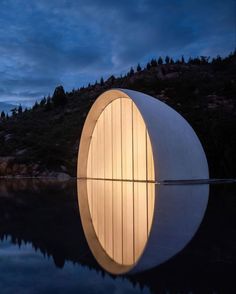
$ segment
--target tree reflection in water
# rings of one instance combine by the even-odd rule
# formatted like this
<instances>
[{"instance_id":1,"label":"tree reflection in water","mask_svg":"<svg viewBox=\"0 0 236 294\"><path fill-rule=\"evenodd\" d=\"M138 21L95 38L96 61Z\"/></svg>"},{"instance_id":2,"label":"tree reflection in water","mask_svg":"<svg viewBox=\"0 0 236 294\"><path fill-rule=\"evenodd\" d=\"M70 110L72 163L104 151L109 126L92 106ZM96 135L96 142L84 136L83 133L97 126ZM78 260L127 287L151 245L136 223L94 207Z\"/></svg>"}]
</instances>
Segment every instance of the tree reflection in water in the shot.
<instances>
[{"instance_id":1,"label":"tree reflection in water","mask_svg":"<svg viewBox=\"0 0 236 294\"><path fill-rule=\"evenodd\" d=\"M85 239L80 220L77 199L76 183L74 181L62 182L35 180L1 180L0 189L0 238L3 240L10 237L13 244L31 243L34 249L40 251L45 256L52 256L56 266L62 268L66 260L100 271L103 275L107 275L99 266L91 254ZM235 247L233 235L235 230L234 222L235 194L235 185L217 185L211 187L210 200L204 221L195 237L183 251L166 263L150 271L126 277L134 284L139 284L140 287L147 286L154 292L165 291L177 292L198 291L221 292L228 293L234 289L233 274L235 267Z\"/></svg>"}]
</instances>

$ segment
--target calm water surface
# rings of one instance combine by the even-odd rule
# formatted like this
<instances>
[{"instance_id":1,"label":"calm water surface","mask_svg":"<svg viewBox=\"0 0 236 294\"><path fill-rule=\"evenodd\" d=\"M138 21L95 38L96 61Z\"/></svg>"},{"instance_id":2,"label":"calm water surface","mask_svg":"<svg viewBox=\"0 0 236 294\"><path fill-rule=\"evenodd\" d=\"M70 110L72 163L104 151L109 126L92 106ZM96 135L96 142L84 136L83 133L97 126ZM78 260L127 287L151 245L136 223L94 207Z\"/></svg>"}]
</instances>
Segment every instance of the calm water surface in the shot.
<instances>
[{"instance_id":1,"label":"calm water surface","mask_svg":"<svg viewBox=\"0 0 236 294\"><path fill-rule=\"evenodd\" d=\"M84 236L80 221L77 201L76 182L59 183L51 181L27 180L0 180L0 293L235 293L236 289L234 280L236 243L234 238L235 230L236 184L214 185L210 186L210 197L205 217L196 235L186 248L175 257L166 263L154 269L140 274L115 277L104 272L99 266L91 254Z\"/></svg>"}]
</instances>

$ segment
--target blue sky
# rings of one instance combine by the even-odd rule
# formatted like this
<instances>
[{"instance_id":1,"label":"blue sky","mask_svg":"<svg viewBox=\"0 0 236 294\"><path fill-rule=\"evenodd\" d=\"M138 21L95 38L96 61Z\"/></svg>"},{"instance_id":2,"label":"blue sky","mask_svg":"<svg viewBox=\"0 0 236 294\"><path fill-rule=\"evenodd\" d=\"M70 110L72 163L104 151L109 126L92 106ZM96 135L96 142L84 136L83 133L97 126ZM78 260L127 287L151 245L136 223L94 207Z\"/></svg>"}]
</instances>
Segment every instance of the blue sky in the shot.
<instances>
[{"instance_id":1,"label":"blue sky","mask_svg":"<svg viewBox=\"0 0 236 294\"><path fill-rule=\"evenodd\" d=\"M52 93L57 85L62 84L67 91L98 80L102 75L105 79L112 74L119 75L128 71L131 66L136 66L138 62L145 64L150 58L169 55L177 59L182 55L187 56L214 56L218 54L225 56L236 48L236 9L234 0L121 0L117 1L105 0L0 0L0 101L30 105L37 99Z\"/></svg>"}]
</instances>

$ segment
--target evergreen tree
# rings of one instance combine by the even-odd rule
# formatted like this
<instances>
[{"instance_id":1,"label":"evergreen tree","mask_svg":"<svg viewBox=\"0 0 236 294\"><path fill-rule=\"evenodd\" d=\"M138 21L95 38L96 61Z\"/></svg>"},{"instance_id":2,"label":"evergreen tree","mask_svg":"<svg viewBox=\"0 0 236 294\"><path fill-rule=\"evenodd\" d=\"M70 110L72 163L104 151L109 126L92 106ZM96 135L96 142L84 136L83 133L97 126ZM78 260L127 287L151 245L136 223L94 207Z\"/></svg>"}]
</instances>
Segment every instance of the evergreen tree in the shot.
<instances>
[{"instance_id":1,"label":"evergreen tree","mask_svg":"<svg viewBox=\"0 0 236 294\"><path fill-rule=\"evenodd\" d=\"M13 108L12 110L11 108L12 116L16 116L17 112L17 108Z\"/></svg>"},{"instance_id":2,"label":"evergreen tree","mask_svg":"<svg viewBox=\"0 0 236 294\"><path fill-rule=\"evenodd\" d=\"M52 101L55 106L56 107L60 106L64 106L67 102L67 99L63 86L58 86L57 88L56 86L52 99Z\"/></svg>"},{"instance_id":3,"label":"evergreen tree","mask_svg":"<svg viewBox=\"0 0 236 294\"><path fill-rule=\"evenodd\" d=\"M139 63L137 67L137 72L140 72L142 69Z\"/></svg>"},{"instance_id":4,"label":"evergreen tree","mask_svg":"<svg viewBox=\"0 0 236 294\"><path fill-rule=\"evenodd\" d=\"M129 72L129 76L133 76L134 74L134 70L131 66L131 68Z\"/></svg>"},{"instance_id":5,"label":"evergreen tree","mask_svg":"<svg viewBox=\"0 0 236 294\"><path fill-rule=\"evenodd\" d=\"M181 59L181 63L184 64L185 62L184 56L182 55Z\"/></svg>"},{"instance_id":6,"label":"evergreen tree","mask_svg":"<svg viewBox=\"0 0 236 294\"><path fill-rule=\"evenodd\" d=\"M23 110L21 104L18 108L18 114L22 114Z\"/></svg>"},{"instance_id":7,"label":"evergreen tree","mask_svg":"<svg viewBox=\"0 0 236 294\"><path fill-rule=\"evenodd\" d=\"M39 105L37 101L36 101L32 109L35 110L39 107Z\"/></svg>"},{"instance_id":8,"label":"evergreen tree","mask_svg":"<svg viewBox=\"0 0 236 294\"><path fill-rule=\"evenodd\" d=\"M188 60L188 64L192 64L193 60L191 56L190 56Z\"/></svg>"},{"instance_id":9,"label":"evergreen tree","mask_svg":"<svg viewBox=\"0 0 236 294\"><path fill-rule=\"evenodd\" d=\"M5 119L6 116L4 111L2 111L1 114L1 119Z\"/></svg>"},{"instance_id":10,"label":"evergreen tree","mask_svg":"<svg viewBox=\"0 0 236 294\"><path fill-rule=\"evenodd\" d=\"M161 65L163 64L163 60L162 57L159 57L158 60L158 64Z\"/></svg>"},{"instance_id":11,"label":"evergreen tree","mask_svg":"<svg viewBox=\"0 0 236 294\"><path fill-rule=\"evenodd\" d=\"M149 70L151 69L151 64L148 62L146 66L146 69Z\"/></svg>"},{"instance_id":12,"label":"evergreen tree","mask_svg":"<svg viewBox=\"0 0 236 294\"><path fill-rule=\"evenodd\" d=\"M43 107L46 103L46 97L44 97L40 102L40 106Z\"/></svg>"},{"instance_id":13,"label":"evergreen tree","mask_svg":"<svg viewBox=\"0 0 236 294\"><path fill-rule=\"evenodd\" d=\"M168 56L166 56L165 61L166 64L169 64L170 62L170 57Z\"/></svg>"},{"instance_id":14,"label":"evergreen tree","mask_svg":"<svg viewBox=\"0 0 236 294\"><path fill-rule=\"evenodd\" d=\"M100 85L103 86L104 84L104 80L102 76L100 80Z\"/></svg>"},{"instance_id":15,"label":"evergreen tree","mask_svg":"<svg viewBox=\"0 0 236 294\"><path fill-rule=\"evenodd\" d=\"M48 96L46 100L45 110L46 109L48 111L52 109L52 105L50 96Z\"/></svg>"},{"instance_id":16,"label":"evergreen tree","mask_svg":"<svg viewBox=\"0 0 236 294\"><path fill-rule=\"evenodd\" d=\"M173 64L174 64L174 62L173 58L170 58L170 62L168 63Z\"/></svg>"},{"instance_id":17,"label":"evergreen tree","mask_svg":"<svg viewBox=\"0 0 236 294\"><path fill-rule=\"evenodd\" d=\"M114 75L111 75L107 80L107 82L113 84L115 82L115 78Z\"/></svg>"},{"instance_id":18,"label":"evergreen tree","mask_svg":"<svg viewBox=\"0 0 236 294\"><path fill-rule=\"evenodd\" d=\"M201 65L202 64L208 64L209 60L210 57L204 56L200 56Z\"/></svg>"},{"instance_id":19,"label":"evergreen tree","mask_svg":"<svg viewBox=\"0 0 236 294\"><path fill-rule=\"evenodd\" d=\"M156 67L157 66L157 62L156 59L152 59L151 61L151 65L152 67Z\"/></svg>"}]
</instances>

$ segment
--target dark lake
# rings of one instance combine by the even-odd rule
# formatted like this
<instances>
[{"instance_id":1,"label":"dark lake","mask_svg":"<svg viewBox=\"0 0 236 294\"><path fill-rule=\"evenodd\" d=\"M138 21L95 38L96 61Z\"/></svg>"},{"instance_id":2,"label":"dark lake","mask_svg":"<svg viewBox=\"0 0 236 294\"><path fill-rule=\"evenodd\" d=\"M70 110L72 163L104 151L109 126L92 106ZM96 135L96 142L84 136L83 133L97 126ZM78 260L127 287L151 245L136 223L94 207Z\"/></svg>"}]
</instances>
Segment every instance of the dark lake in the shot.
<instances>
[{"instance_id":1,"label":"dark lake","mask_svg":"<svg viewBox=\"0 0 236 294\"><path fill-rule=\"evenodd\" d=\"M235 276L235 256L236 242L235 238L236 184L216 184L210 185L210 194L206 214L198 231L187 247L172 259L160 266L148 271L133 275L113 276L103 271L93 257L86 242L81 224L77 199L76 181L58 182L51 180L0 180L0 293L123 293L236 293Z\"/></svg>"}]
</instances>

